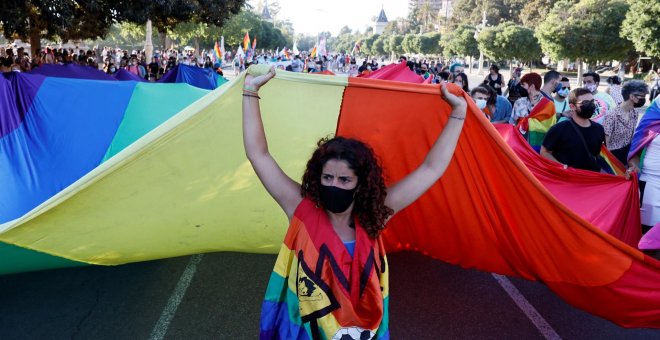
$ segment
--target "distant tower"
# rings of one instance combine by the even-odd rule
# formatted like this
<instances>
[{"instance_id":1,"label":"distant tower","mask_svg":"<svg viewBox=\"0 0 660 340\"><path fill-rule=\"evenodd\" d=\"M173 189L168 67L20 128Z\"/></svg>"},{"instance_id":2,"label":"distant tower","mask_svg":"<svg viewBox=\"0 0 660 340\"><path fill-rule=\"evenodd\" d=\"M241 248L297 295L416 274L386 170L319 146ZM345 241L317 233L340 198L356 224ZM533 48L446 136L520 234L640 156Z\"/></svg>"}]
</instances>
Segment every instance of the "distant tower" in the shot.
<instances>
[{"instance_id":1,"label":"distant tower","mask_svg":"<svg viewBox=\"0 0 660 340\"><path fill-rule=\"evenodd\" d=\"M383 33L384 30L388 23L388 20L385 14L384 9L385 8L381 8L381 10L378 16L375 21L374 26L374 33L379 35Z\"/></svg>"},{"instance_id":2,"label":"distant tower","mask_svg":"<svg viewBox=\"0 0 660 340\"><path fill-rule=\"evenodd\" d=\"M267 0L265 0L264 3L264 7L261 15L264 20L272 23L273 19L268 8L268 5Z\"/></svg>"}]
</instances>

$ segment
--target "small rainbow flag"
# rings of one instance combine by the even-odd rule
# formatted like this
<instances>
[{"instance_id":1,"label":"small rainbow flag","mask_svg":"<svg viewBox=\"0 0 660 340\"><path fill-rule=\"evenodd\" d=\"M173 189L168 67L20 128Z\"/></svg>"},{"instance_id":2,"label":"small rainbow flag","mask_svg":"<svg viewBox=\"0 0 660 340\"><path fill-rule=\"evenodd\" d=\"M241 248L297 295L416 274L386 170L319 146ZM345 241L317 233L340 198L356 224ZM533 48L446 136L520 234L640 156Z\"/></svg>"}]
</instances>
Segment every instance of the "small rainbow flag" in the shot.
<instances>
[{"instance_id":1,"label":"small rainbow flag","mask_svg":"<svg viewBox=\"0 0 660 340\"><path fill-rule=\"evenodd\" d=\"M222 60L223 56L223 53L222 53L218 43L216 40L214 48L214 54L216 58L216 60Z\"/></svg>"},{"instance_id":2,"label":"small rainbow flag","mask_svg":"<svg viewBox=\"0 0 660 340\"><path fill-rule=\"evenodd\" d=\"M250 46L250 39L249 34L250 33L246 32L243 41L243 50L246 51L247 51L249 46Z\"/></svg>"},{"instance_id":3,"label":"small rainbow flag","mask_svg":"<svg viewBox=\"0 0 660 340\"><path fill-rule=\"evenodd\" d=\"M256 49L257 41L256 36L255 36L252 43L252 49L254 50Z\"/></svg>"}]
</instances>

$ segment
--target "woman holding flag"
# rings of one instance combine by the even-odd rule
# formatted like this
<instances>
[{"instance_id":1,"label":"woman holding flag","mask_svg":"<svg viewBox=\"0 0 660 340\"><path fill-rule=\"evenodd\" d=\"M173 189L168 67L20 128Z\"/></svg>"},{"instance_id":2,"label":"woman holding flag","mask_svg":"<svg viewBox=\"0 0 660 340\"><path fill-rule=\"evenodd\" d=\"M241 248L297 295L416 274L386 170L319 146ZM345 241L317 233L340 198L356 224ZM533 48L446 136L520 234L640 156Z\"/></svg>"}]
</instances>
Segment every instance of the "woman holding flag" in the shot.
<instances>
[{"instance_id":1,"label":"woman holding flag","mask_svg":"<svg viewBox=\"0 0 660 340\"><path fill-rule=\"evenodd\" d=\"M243 92L243 137L246 154L261 182L289 218L290 225L269 283L262 309L260 339L388 339L388 270L384 248L380 235L389 219L417 199L440 178L450 163L466 117L467 105L464 99L450 93L443 83L440 95L453 107L448 123L431 148L422 164L410 174L394 185L386 187L381 168L371 148L360 141L339 136L321 140L308 163L301 184L288 177L269 153L261 117L258 90L276 75L273 67L268 70L252 66L246 75Z\"/></svg>"}]
</instances>

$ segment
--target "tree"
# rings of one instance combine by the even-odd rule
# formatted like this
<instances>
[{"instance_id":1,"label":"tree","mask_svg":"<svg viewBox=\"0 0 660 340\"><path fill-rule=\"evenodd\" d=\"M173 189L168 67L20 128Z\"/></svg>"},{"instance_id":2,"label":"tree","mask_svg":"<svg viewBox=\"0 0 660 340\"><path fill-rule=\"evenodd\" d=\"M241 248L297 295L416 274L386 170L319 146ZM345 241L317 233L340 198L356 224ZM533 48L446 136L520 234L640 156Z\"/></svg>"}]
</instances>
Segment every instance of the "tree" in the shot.
<instances>
[{"instance_id":1,"label":"tree","mask_svg":"<svg viewBox=\"0 0 660 340\"><path fill-rule=\"evenodd\" d=\"M489 27L483 30L479 35L477 39L479 48L486 56L495 61L515 59L525 61L531 61L541 56L541 49L532 29L509 22L505 22L493 27Z\"/></svg>"},{"instance_id":2,"label":"tree","mask_svg":"<svg viewBox=\"0 0 660 340\"><path fill-rule=\"evenodd\" d=\"M401 54L405 52L404 51L402 47L402 43L404 38L404 36L400 35L393 35L388 37L387 43L385 46L385 51L389 53Z\"/></svg>"},{"instance_id":3,"label":"tree","mask_svg":"<svg viewBox=\"0 0 660 340\"><path fill-rule=\"evenodd\" d=\"M107 1L75 1L71 0L51 1L25 0L5 0L0 8L0 22L2 22L3 34L8 39L19 39L30 41L33 55L40 49L40 40L44 38L52 40L58 38L64 40L94 38L104 35L111 26L115 17L112 11L113 6Z\"/></svg>"},{"instance_id":4,"label":"tree","mask_svg":"<svg viewBox=\"0 0 660 340\"><path fill-rule=\"evenodd\" d=\"M372 34L362 41L361 48L361 52L367 54L367 55L376 54L376 52L372 49L373 45L373 44L379 37L380 36L376 34Z\"/></svg>"},{"instance_id":5,"label":"tree","mask_svg":"<svg viewBox=\"0 0 660 340\"><path fill-rule=\"evenodd\" d=\"M423 0L423 2L418 3L416 14L417 19L421 24L422 32L428 32L434 30L434 24L437 18L437 12L433 10L433 6L429 0Z\"/></svg>"},{"instance_id":6,"label":"tree","mask_svg":"<svg viewBox=\"0 0 660 340\"><path fill-rule=\"evenodd\" d=\"M438 55L442 52L440 44L441 34L436 32L432 32L430 33L426 33L420 36L420 53L427 55Z\"/></svg>"},{"instance_id":7,"label":"tree","mask_svg":"<svg viewBox=\"0 0 660 340\"><path fill-rule=\"evenodd\" d=\"M414 34L406 34L403 39L402 42L402 47L405 53L410 54L416 54L420 52L421 48L421 43L418 35Z\"/></svg>"},{"instance_id":8,"label":"tree","mask_svg":"<svg viewBox=\"0 0 660 340\"><path fill-rule=\"evenodd\" d=\"M536 35L541 45L543 51L556 60L567 58L576 60L578 67L578 81L581 82L582 70L582 61L593 63L599 60L620 60L625 59L627 55L634 47L630 41L621 37L620 30L629 7L625 0L583 0L576 4L567 0L562 0L555 5L546 18L537 28Z\"/></svg>"},{"instance_id":9,"label":"tree","mask_svg":"<svg viewBox=\"0 0 660 340\"><path fill-rule=\"evenodd\" d=\"M373 43L370 50L371 50L371 54L376 55L383 55L387 54L387 53L384 48L384 43L390 39L386 36L380 35Z\"/></svg>"},{"instance_id":10,"label":"tree","mask_svg":"<svg viewBox=\"0 0 660 340\"><path fill-rule=\"evenodd\" d=\"M284 35L280 29L276 28L274 24L266 21L262 20L260 16L248 10L244 10L230 19L222 28L220 34L225 37L225 43L231 46L238 46L242 41L247 30L251 38L257 37L258 44L258 48L274 49L278 47L291 46L293 42L286 39ZM298 48L302 50L307 48L298 41Z\"/></svg>"},{"instance_id":11,"label":"tree","mask_svg":"<svg viewBox=\"0 0 660 340\"><path fill-rule=\"evenodd\" d=\"M470 56L470 57L479 55L479 49L474 36L476 29L473 25L466 24L462 24L455 29L447 32L443 35L440 43L443 49L443 54L446 56Z\"/></svg>"},{"instance_id":12,"label":"tree","mask_svg":"<svg viewBox=\"0 0 660 340\"><path fill-rule=\"evenodd\" d=\"M620 37L620 29L629 6L624 0L583 0L576 4L570 1L564 0L556 4L542 23L537 28L536 35L544 52L550 55L553 59L558 60L566 58L583 60L590 63L600 60L619 60L624 59L633 46L629 40Z\"/></svg>"},{"instance_id":13,"label":"tree","mask_svg":"<svg viewBox=\"0 0 660 340\"><path fill-rule=\"evenodd\" d=\"M450 21L450 27L454 28L462 24L476 25L481 22L483 13L485 10L489 25L496 25L502 22L509 21L517 24L521 24L519 13L521 12L528 0L490 0L486 1L480 0L457 0L454 4L452 17L458 19Z\"/></svg>"},{"instance_id":14,"label":"tree","mask_svg":"<svg viewBox=\"0 0 660 340\"><path fill-rule=\"evenodd\" d=\"M383 35L388 35L388 36L392 35L397 34L401 35L406 33L408 26L407 21L403 18L398 18L388 22L388 23L385 27L383 33Z\"/></svg>"},{"instance_id":15,"label":"tree","mask_svg":"<svg viewBox=\"0 0 660 340\"><path fill-rule=\"evenodd\" d=\"M62 0L54 1L32 0L5 0L0 8L0 21L3 25L3 35L9 39L19 38L30 41L33 54L40 49L40 40L44 38L54 40L58 38L65 41L73 39L93 39L104 36L115 22L130 22L142 24L150 18L160 33L173 28L178 24L184 22L206 23L221 26L231 15L239 12L246 0L228 0L224 1L208 0L128 0L124 1L102 0Z\"/></svg>"},{"instance_id":16,"label":"tree","mask_svg":"<svg viewBox=\"0 0 660 340\"><path fill-rule=\"evenodd\" d=\"M527 27L533 28L537 26L547 15L554 5L559 0L531 0L526 3L522 9L519 15L520 20L523 25Z\"/></svg>"},{"instance_id":17,"label":"tree","mask_svg":"<svg viewBox=\"0 0 660 340\"><path fill-rule=\"evenodd\" d=\"M633 42L636 49L641 52L645 53L647 56L660 57L660 3L651 1L641 0L629 0L630 5L630 9L626 15L621 32L622 36Z\"/></svg>"}]
</instances>

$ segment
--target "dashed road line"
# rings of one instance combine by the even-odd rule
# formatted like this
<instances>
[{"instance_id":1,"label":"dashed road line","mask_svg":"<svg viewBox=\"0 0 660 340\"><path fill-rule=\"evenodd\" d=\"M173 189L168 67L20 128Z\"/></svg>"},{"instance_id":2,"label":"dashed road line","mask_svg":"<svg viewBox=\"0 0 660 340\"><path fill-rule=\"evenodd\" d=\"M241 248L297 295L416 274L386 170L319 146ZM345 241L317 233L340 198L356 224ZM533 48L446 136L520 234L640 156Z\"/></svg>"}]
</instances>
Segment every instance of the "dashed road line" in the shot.
<instances>
[{"instance_id":1,"label":"dashed road line","mask_svg":"<svg viewBox=\"0 0 660 340\"><path fill-rule=\"evenodd\" d=\"M554 340L562 339L549 324L531 304L511 282L506 276L493 273L491 274L499 284L513 300L516 304L530 320L544 337L545 339Z\"/></svg>"},{"instance_id":2,"label":"dashed road line","mask_svg":"<svg viewBox=\"0 0 660 340\"><path fill-rule=\"evenodd\" d=\"M176 312L178 307L184 296L196 272L197 268L203 257L203 254L198 254L192 256L181 276L160 317L153 329L149 338L151 340L162 340L167 332L169 326Z\"/></svg>"}]
</instances>

